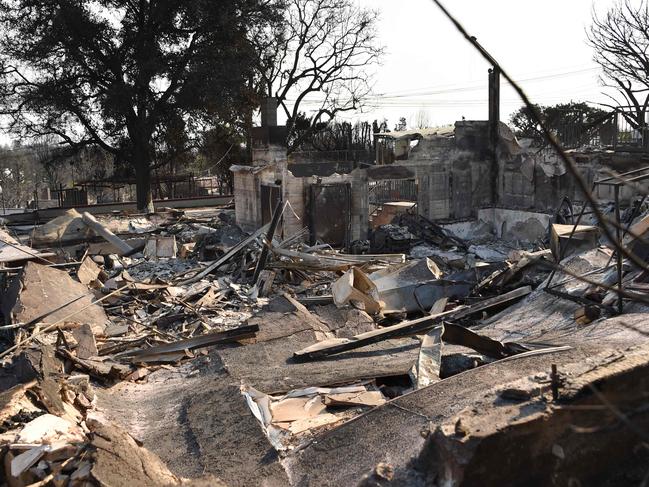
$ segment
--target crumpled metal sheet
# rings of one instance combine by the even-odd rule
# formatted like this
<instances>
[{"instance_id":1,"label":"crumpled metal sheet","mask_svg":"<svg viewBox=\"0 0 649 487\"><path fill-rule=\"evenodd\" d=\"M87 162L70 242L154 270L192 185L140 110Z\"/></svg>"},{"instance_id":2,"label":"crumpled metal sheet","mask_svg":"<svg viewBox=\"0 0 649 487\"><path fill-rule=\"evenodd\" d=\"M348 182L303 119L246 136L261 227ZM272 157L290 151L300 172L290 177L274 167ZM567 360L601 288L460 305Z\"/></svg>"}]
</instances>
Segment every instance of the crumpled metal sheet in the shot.
<instances>
[{"instance_id":1,"label":"crumpled metal sheet","mask_svg":"<svg viewBox=\"0 0 649 487\"><path fill-rule=\"evenodd\" d=\"M417 390L440 381L442 343L441 336L443 331L443 327L437 327L422 337L422 341L419 355L416 367L416 380Z\"/></svg>"}]
</instances>

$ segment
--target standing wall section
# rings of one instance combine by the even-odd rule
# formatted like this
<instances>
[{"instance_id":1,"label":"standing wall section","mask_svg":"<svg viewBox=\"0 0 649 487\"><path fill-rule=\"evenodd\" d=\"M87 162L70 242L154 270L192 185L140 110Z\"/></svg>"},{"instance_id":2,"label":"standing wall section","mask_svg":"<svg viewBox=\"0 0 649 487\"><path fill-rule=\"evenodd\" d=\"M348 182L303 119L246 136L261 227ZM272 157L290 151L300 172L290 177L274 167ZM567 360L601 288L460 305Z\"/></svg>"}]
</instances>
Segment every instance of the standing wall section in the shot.
<instances>
[{"instance_id":1,"label":"standing wall section","mask_svg":"<svg viewBox=\"0 0 649 487\"><path fill-rule=\"evenodd\" d=\"M261 215L259 205L260 200L258 179L254 173L247 168L239 170L233 169L233 181L235 208L235 215L236 223L245 231L253 231L258 228L261 220Z\"/></svg>"}]
</instances>

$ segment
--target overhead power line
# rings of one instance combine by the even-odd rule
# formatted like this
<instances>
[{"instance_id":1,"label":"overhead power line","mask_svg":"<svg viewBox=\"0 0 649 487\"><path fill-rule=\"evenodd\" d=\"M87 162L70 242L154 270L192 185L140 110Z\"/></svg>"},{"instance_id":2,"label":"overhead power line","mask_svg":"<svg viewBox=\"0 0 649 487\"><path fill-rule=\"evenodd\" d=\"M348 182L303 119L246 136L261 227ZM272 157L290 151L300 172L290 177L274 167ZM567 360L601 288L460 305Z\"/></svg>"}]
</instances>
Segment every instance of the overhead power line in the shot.
<instances>
[{"instance_id":1,"label":"overhead power line","mask_svg":"<svg viewBox=\"0 0 649 487\"><path fill-rule=\"evenodd\" d=\"M410 98L464 92L477 91L486 89L486 81L485 83L451 87L447 88L435 87L415 89L410 93L406 90L389 93L378 94L366 98L367 101L372 102L372 101L383 102L390 100L408 99ZM526 78L518 80L518 82L535 82L566 78L576 75L595 71L599 69L598 67L591 67L589 68L581 69ZM314 98L307 98L303 100L303 104L319 104L321 100ZM288 98L287 103L294 103L296 100ZM503 84L510 84L506 82Z\"/></svg>"}]
</instances>

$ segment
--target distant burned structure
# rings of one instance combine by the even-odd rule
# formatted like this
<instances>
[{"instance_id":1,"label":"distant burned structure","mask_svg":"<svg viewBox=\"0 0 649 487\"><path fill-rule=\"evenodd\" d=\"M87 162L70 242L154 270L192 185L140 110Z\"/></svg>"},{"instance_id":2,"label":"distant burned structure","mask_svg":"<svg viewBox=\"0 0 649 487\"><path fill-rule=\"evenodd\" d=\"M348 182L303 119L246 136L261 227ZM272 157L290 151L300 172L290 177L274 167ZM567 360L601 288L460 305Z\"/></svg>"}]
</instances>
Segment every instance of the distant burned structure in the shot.
<instances>
[{"instance_id":1,"label":"distant burned structure","mask_svg":"<svg viewBox=\"0 0 649 487\"><path fill-rule=\"evenodd\" d=\"M289 202L291 208L284 213L281 231L286 236L293 235L308 226L312 242L316 240L343 247L355 240L367 239L370 229L387 221L387 217L415 207L419 215L444 224L461 223L452 227L460 234L467 226L466 222L479 221L489 224L495 235L516 240L534 240L546 235L549 221L564 197L579 203L582 199L576 185L555 154L548 148L530 147L526 140L519 142L505 123L498 123L497 136L493 141L490 121L459 121L447 128L374 134L374 157L368 159L365 151L342 150L336 151L314 150L286 153L286 127L276 125L275 108L271 100L264 109L263 125L255 130L253 139L253 162L251 166L233 166L235 202L237 223L247 230L255 229L270 221L273 209L279 199ZM605 176L607 169L626 170L642 163L636 154L610 150L571 150L581 174L589 184ZM598 187L595 194L601 201L612 200L614 195L606 188ZM629 189L621 198L631 198Z\"/></svg>"}]
</instances>

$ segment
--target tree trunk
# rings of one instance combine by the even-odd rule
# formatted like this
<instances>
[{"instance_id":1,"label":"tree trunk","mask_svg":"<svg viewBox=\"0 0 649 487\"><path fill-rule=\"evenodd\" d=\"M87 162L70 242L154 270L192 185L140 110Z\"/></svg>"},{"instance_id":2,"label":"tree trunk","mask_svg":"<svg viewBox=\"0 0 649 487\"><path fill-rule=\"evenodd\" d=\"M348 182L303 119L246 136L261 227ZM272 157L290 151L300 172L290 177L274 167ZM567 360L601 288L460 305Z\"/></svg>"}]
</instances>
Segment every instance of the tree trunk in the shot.
<instances>
[{"instance_id":1,"label":"tree trunk","mask_svg":"<svg viewBox=\"0 0 649 487\"><path fill-rule=\"evenodd\" d=\"M135 168L136 180L136 190L137 210L143 212L152 214L155 210L153 204L151 181L151 164L149 148L146 142L138 142L136 141L134 145L134 158L133 163Z\"/></svg>"}]
</instances>

